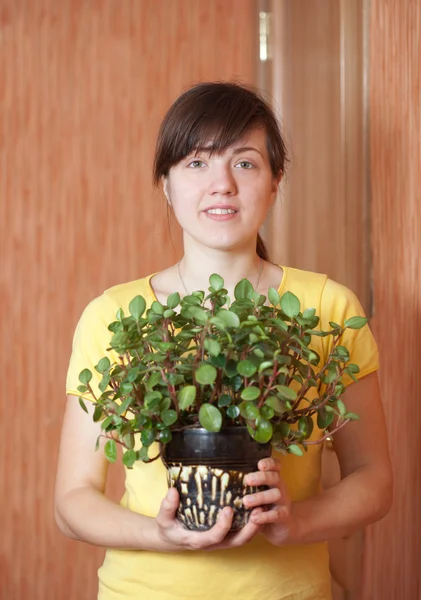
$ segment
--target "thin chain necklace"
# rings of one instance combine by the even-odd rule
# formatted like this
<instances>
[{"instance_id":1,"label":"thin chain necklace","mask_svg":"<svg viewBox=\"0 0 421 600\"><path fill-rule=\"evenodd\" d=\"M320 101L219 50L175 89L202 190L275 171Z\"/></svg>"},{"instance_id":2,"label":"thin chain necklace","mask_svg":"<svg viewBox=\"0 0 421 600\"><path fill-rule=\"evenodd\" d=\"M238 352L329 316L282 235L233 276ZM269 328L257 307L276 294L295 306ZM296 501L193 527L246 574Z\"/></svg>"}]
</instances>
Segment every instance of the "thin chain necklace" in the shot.
<instances>
[{"instance_id":1,"label":"thin chain necklace","mask_svg":"<svg viewBox=\"0 0 421 600\"><path fill-rule=\"evenodd\" d=\"M186 293L186 295L190 295L190 294L186 286L182 276L181 273L180 264L182 259L179 260L177 264L177 268L179 277L184 289ZM262 258L260 258L259 267L258 277L254 289L257 290L259 285L261 276L263 271L264 265Z\"/></svg>"}]
</instances>

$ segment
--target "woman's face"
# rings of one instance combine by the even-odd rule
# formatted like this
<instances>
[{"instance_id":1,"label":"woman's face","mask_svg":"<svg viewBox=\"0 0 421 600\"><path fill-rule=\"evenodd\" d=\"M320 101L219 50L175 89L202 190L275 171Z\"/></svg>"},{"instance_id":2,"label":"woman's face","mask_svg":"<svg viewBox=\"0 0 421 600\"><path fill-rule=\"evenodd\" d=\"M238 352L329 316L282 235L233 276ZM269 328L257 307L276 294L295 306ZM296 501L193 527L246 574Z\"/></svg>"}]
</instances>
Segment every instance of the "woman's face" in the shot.
<instances>
[{"instance_id":1,"label":"woman's face","mask_svg":"<svg viewBox=\"0 0 421 600\"><path fill-rule=\"evenodd\" d=\"M177 219L184 231L184 235L188 235L202 245L215 249L233 249L238 248L255 238L276 196L279 181L274 178L270 166L266 143L266 136L263 127L252 131L245 139L238 142L219 155L215 153L210 156L206 148L199 149L188 156L170 170L168 178L164 181L164 189L172 205Z\"/></svg>"}]
</instances>

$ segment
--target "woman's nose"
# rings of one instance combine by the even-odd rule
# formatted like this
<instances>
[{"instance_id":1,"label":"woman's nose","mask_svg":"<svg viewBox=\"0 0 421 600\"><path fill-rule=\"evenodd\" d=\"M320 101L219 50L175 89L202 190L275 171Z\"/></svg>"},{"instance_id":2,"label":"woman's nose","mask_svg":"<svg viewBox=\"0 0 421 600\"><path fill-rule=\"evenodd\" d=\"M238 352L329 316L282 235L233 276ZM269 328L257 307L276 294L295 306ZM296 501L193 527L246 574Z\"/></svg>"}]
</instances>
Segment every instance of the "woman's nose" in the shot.
<instances>
[{"instance_id":1,"label":"woman's nose","mask_svg":"<svg viewBox=\"0 0 421 600\"><path fill-rule=\"evenodd\" d=\"M232 195L236 193L237 189L236 182L230 166L219 165L214 167L211 172L210 191L212 195L222 194L223 195Z\"/></svg>"}]
</instances>

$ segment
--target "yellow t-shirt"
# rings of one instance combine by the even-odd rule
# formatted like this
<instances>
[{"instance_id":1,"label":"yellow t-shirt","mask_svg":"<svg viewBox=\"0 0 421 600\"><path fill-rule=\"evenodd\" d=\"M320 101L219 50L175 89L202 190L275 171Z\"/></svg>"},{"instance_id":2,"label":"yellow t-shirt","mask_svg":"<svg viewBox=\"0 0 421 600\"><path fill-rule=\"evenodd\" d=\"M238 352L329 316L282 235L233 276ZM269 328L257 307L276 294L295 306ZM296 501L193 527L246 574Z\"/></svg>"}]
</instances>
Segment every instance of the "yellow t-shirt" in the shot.
<instances>
[{"instance_id":1,"label":"yellow t-shirt","mask_svg":"<svg viewBox=\"0 0 421 600\"><path fill-rule=\"evenodd\" d=\"M99 570L99 600L234 600L329 600L331 596L327 546L323 543L299 546L276 547L267 542L263 536L258 536L248 544L240 548L210 552L163 553L144 551L107 550L104 564ZM91 384L95 388L101 378L93 368L106 353L111 334L107 328L120 306L128 314L128 304L135 295L141 294L149 305L156 299L150 284L151 276L113 287L91 302L84 311L76 329L66 385L67 394L81 396L77 390L79 372L87 367L95 374ZM324 275L283 267L284 273L279 293L291 291L301 300L301 309L314 308L321 319L321 329L329 329L329 320L342 324L347 317L364 314L359 301L349 289L329 279ZM166 472L160 460L149 464L137 462L132 470L126 469L126 490L121 502L122 506L154 518L167 491ZM320 492L321 458L321 445L311 445L304 457L274 453L282 464L282 474L293 501L304 500ZM351 360L360 366L359 379L378 369L377 347L369 327L359 330L348 330L343 342L350 350ZM313 337L313 348L323 357L329 350L330 338ZM316 426L311 439L320 437L320 431Z\"/></svg>"}]
</instances>

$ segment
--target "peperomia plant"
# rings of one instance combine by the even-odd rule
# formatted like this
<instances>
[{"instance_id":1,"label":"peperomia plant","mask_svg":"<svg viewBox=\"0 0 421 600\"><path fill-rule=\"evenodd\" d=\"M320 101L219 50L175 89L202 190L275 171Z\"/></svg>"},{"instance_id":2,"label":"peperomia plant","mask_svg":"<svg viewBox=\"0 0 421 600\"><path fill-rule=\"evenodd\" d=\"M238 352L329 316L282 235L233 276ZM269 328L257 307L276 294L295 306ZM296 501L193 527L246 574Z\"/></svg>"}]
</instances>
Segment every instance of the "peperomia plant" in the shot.
<instances>
[{"instance_id":1,"label":"peperomia plant","mask_svg":"<svg viewBox=\"0 0 421 600\"><path fill-rule=\"evenodd\" d=\"M86 368L80 373L79 391L92 399L95 404L93 419L101 422L102 435L109 438L105 446L106 457L112 462L117 458L116 441L127 448L122 460L129 469L136 460L150 461L160 456L149 457L149 450L154 441L164 445L171 440L172 431L190 427L202 427L211 432L217 432L227 426L246 426L251 437L259 443L271 442L280 451L301 455L310 443L318 443L358 416L347 411L341 396L345 388L342 378L346 375L355 380L360 367L349 362L349 351L341 342L345 329L360 329L368 321L362 317L352 317L341 324L330 322L330 331L321 331L314 307L302 311L298 298L289 291L281 296L272 287L268 292L268 298L255 292L249 280L240 280L235 289L235 300L231 304L222 278L216 274L210 277L209 294L197 291L180 299L178 292L169 295L166 306L155 300L147 311L143 296L136 296L129 304L130 316L125 316L122 309L117 310L116 320L107 327L112 333L109 346L117 360L112 360L107 356L101 359L95 368L102 378L99 384L100 395L95 393L91 385L92 372ZM323 361L312 345L313 336L331 337L330 353ZM310 440L315 420L323 435L315 440ZM136 450L135 435L140 435L141 447ZM81 398L81 406L87 410Z\"/></svg>"}]
</instances>

